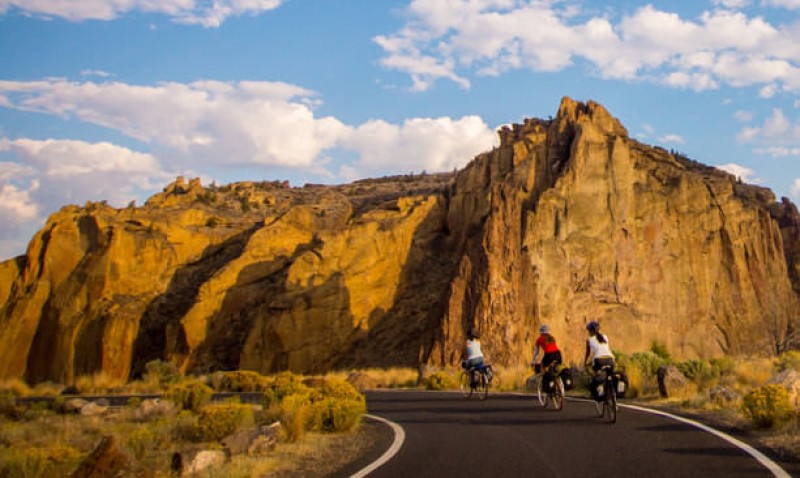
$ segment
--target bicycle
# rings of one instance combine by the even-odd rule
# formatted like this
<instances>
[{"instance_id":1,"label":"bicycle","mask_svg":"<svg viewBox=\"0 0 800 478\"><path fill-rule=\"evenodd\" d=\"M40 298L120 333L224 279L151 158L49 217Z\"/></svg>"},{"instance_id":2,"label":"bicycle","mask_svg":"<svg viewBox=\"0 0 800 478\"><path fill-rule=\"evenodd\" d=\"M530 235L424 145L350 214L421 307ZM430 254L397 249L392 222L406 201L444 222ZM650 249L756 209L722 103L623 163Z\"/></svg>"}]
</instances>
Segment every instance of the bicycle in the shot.
<instances>
[{"instance_id":1,"label":"bicycle","mask_svg":"<svg viewBox=\"0 0 800 478\"><path fill-rule=\"evenodd\" d=\"M459 380L459 385L463 395L466 398L470 398L473 394L477 394L480 399L484 400L488 398L488 392L494 376L491 364L482 364L462 370ZM462 361L462 368L464 368L464 364Z\"/></svg>"},{"instance_id":2,"label":"bicycle","mask_svg":"<svg viewBox=\"0 0 800 478\"><path fill-rule=\"evenodd\" d=\"M541 407L547 407L548 403L552 403L554 410L559 411L563 409L565 393L565 387L563 381L560 376L556 371L558 364L553 363L545 367L541 367L541 364L536 364L535 372L537 371L536 380L537 399Z\"/></svg>"},{"instance_id":3,"label":"bicycle","mask_svg":"<svg viewBox=\"0 0 800 478\"><path fill-rule=\"evenodd\" d=\"M595 406L598 419L606 416L609 423L614 424L617 420L617 413L618 409L616 385L613 372L613 365L605 365L598 370L597 374L603 376L601 379L602 382L596 385L597 389L594 397L595 401Z\"/></svg>"}]
</instances>

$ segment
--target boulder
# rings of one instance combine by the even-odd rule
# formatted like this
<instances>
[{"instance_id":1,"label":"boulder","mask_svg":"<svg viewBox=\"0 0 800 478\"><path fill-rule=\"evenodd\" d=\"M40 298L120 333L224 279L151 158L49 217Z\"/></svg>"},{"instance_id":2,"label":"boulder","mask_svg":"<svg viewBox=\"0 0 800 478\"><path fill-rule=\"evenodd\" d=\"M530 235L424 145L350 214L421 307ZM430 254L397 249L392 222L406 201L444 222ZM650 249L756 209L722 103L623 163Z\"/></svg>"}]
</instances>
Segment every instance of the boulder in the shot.
<instances>
[{"instance_id":1,"label":"boulder","mask_svg":"<svg viewBox=\"0 0 800 478\"><path fill-rule=\"evenodd\" d=\"M181 476L191 476L199 473L202 471L212 469L221 466L230 458L224 450L192 450L179 453L177 452L173 454L171 466L173 472Z\"/></svg>"},{"instance_id":2,"label":"boulder","mask_svg":"<svg viewBox=\"0 0 800 478\"><path fill-rule=\"evenodd\" d=\"M96 416L105 414L109 407L96 402L87 402L84 406L80 408L80 414L84 416Z\"/></svg>"},{"instance_id":3,"label":"boulder","mask_svg":"<svg viewBox=\"0 0 800 478\"><path fill-rule=\"evenodd\" d=\"M710 390L709 397L712 402L718 406L722 407L726 407L736 402L741 396L741 394L730 388L723 386L716 386Z\"/></svg>"},{"instance_id":4,"label":"boulder","mask_svg":"<svg viewBox=\"0 0 800 478\"><path fill-rule=\"evenodd\" d=\"M221 443L230 456L241 454L255 455L262 454L272 448L277 441L281 428L280 422L276 422L270 425L262 426L252 429L239 431L223 439Z\"/></svg>"},{"instance_id":5,"label":"boulder","mask_svg":"<svg viewBox=\"0 0 800 478\"><path fill-rule=\"evenodd\" d=\"M657 373L659 392L662 398L667 398L670 396L674 396L678 390L683 390L687 382L686 378L680 370L675 366L670 364L659 367Z\"/></svg>"},{"instance_id":6,"label":"boulder","mask_svg":"<svg viewBox=\"0 0 800 478\"><path fill-rule=\"evenodd\" d=\"M800 372L792 369L788 369L779 373L766 382L769 384L776 384L784 386L788 390L790 398L790 402L796 409L800 409Z\"/></svg>"},{"instance_id":7,"label":"boulder","mask_svg":"<svg viewBox=\"0 0 800 478\"><path fill-rule=\"evenodd\" d=\"M360 391L368 390L378 388L377 381L372 377L366 373L357 371L349 374L346 380L354 387Z\"/></svg>"},{"instance_id":8,"label":"boulder","mask_svg":"<svg viewBox=\"0 0 800 478\"><path fill-rule=\"evenodd\" d=\"M162 400L158 398L143 400L133 413L135 420L144 421L159 416L167 416L176 414L178 411L178 407L172 402L168 400Z\"/></svg>"},{"instance_id":9,"label":"boulder","mask_svg":"<svg viewBox=\"0 0 800 478\"><path fill-rule=\"evenodd\" d=\"M80 398L72 398L65 400L61 406L61 411L64 413L80 413L81 409L89 402L87 400Z\"/></svg>"},{"instance_id":10,"label":"boulder","mask_svg":"<svg viewBox=\"0 0 800 478\"><path fill-rule=\"evenodd\" d=\"M129 476L131 469L129 460L125 454L119 450L113 437L109 435L102 438L101 442L89 456L81 462L77 469L72 473L71 478L111 478Z\"/></svg>"}]
</instances>

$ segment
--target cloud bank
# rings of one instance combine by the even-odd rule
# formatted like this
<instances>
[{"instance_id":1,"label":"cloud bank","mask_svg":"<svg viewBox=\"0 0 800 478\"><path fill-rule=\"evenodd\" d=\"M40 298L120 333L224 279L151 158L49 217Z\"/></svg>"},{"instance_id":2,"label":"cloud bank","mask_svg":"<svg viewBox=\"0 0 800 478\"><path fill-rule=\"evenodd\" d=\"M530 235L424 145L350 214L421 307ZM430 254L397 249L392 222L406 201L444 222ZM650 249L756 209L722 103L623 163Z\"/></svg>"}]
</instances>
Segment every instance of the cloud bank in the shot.
<instances>
[{"instance_id":1,"label":"cloud bank","mask_svg":"<svg viewBox=\"0 0 800 478\"><path fill-rule=\"evenodd\" d=\"M698 91L718 88L722 84L738 87L762 86L762 95L768 97L780 91L800 92L800 39L794 26L772 25L760 17L751 17L728 8L745 6L743 1L716 2L723 8L705 12L694 20L685 19L676 14L647 5L614 21L607 15L592 15L581 12L573 4L545 1L501 0L413 0L406 10L407 23L394 34L377 36L373 40L386 52L381 62L387 68L407 73L412 79L412 90L425 91L440 79L450 80L465 88L469 88L471 75L494 76L513 70L558 71L580 64L587 66L601 78L644 81ZM797 9L800 1L772 0L772 5Z\"/></svg>"},{"instance_id":2,"label":"cloud bank","mask_svg":"<svg viewBox=\"0 0 800 478\"><path fill-rule=\"evenodd\" d=\"M178 23L201 25L208 28L218 28L228 17L249 14L254 15L280 7L284 0L216 0L212 2L200 0L76 0L72 1L56 0L0 0L0 13L16 10L31 15L47 17L58 17L73 21L98 20L106 21L115 19L129 12L153 13L165 15Z\"/></svg>"}]
</instances>

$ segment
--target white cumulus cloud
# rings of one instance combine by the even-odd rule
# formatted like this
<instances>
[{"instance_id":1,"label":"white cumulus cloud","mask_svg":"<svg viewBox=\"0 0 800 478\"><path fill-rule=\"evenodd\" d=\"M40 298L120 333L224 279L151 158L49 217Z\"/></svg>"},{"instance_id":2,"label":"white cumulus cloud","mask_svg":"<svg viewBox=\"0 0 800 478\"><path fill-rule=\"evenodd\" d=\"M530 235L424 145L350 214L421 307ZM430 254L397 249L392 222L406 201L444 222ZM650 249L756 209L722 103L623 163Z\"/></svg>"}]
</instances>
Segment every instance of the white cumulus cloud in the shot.
<instances>
[{"instance_id":1,"label":"white cumulus cloud","mask_svg":"<svg viewBox=\"0 0 800 478\"><path fill-rule=\"evenodd\" d=\"M727 163L729 164L717 165L716 167L731 174L739 179L743 182L747 183L751 183L758 182L757 178L753 177L754 173L752 169L740 165L735 163Z\"/></svg>"},{"instance_id":2,"label":"white cumulus cloud","mask_svg":"<svg viewBox=\"0 0 800 478\"><path fill-rule=\"evenodd\" d=\"M203 0L45 0L0 0L0 14L15 9L28 14L49 17L58 17L73 21L96 20L112 20L130 12L154 13L169 16L177 23L196 24L208 27L219 27L228 17L249 14L257 14L274 9L280 6L283 0L216 0L212 2Z\"/></svg>"},{"instance_id":3,"label":"white cumulus cloud","mask_svg":"<svg viewBox=\"0 0 800 478\"><path fill-rule=\"evenodd\" d=\"M377 36L374 40L387 52L381 62L385 67L409 73L415 90L424 90L440 79L449 79L464 87L469 86L469 75L496 75L509 70L558 71L574 64L578 60L586 60L601 77L628 80L646 80L677 88L704 90L717 88L722 84L737 86L763 85L762 95L773 94L781 90L800 91L800 39L791 27L771 24L761 17L749 17L743 13L724 8L705 12L695 19L682 18L679 14L646 5L614 22L609 17L581 15L574 5L551 1L471 0L414 0L406 10L407 23L394 34ZM745 6L743 1L728 0L717 2L729 8Z\"/></svg>"}]
</instances>

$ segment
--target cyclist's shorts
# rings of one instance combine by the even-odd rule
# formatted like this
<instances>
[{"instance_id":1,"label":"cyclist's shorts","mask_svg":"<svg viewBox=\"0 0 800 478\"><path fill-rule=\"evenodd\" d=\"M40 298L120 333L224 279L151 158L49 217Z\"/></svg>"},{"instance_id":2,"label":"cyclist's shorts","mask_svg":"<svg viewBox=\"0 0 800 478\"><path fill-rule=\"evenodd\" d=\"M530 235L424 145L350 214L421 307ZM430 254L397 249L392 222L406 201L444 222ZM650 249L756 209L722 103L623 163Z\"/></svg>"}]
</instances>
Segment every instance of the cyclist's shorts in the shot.
<instances>
[{"instance_id":1,"label":"cyclist's shorts","mask_svg":"<svg viewBox=\"0 0 800 478\"><path fill-rule=\"evenodd\" d=\"M560 351L556 351L554 352L547 353L543 356L542 363L543 367L546 367L553 363L562 364L562 356Z\"/></svg>"}]
</instances>

